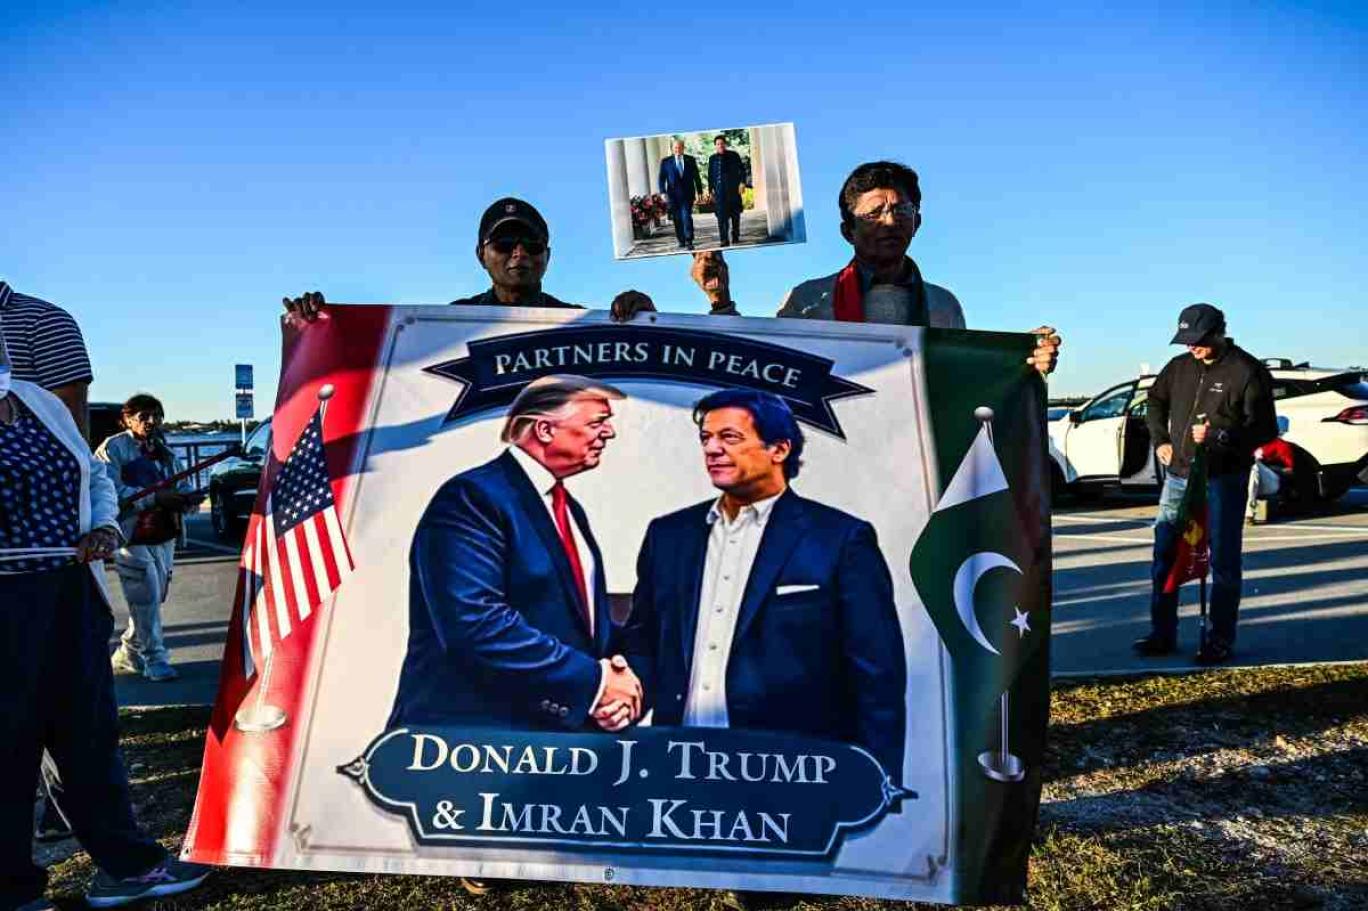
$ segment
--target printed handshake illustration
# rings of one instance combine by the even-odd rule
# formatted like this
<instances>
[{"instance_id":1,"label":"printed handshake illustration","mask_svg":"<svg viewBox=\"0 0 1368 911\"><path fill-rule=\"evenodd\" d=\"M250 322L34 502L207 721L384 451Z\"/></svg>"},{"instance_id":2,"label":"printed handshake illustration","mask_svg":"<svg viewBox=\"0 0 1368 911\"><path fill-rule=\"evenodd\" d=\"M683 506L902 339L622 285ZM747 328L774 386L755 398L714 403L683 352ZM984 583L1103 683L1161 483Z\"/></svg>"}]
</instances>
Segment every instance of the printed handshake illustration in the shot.
<instances>
[{"instance_id":1,"label":"printed handshake illustration","mask_svg":"<svg viewBox=\"0 0 1368 911\"><path fill-rule=\"evenodd\" d=\"M609 732L617 732L638 720L642 712L644 693L641 682L632 670L626 658L621 655L615 655L610 659L604 659L605 677L598 703L591 709L591 715L600 728Z\"/></svg>"}]
</instances>

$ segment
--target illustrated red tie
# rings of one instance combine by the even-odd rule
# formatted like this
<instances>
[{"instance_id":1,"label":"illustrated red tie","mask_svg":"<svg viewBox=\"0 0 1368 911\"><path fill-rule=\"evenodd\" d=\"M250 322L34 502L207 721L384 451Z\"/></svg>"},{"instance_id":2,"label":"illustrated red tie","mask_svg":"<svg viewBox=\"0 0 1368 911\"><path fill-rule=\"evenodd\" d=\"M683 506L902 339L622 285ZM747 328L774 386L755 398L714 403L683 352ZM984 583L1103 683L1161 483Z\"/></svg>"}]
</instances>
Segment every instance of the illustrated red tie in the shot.
<instances>
[{"instance_id":1,"label":"illustrated red tie","mask_svg":"<svg viewBox=\"0 0 1368 911\"><path fill-rule=\"evenodd\" d=\"M568 508L568 494L562 482L557 480L552 489L552 502L554 519L561 542L580 596L579 607L588 629L593 635L593 621L583 568L575 539Z\"/></svg>"}]
</instances>

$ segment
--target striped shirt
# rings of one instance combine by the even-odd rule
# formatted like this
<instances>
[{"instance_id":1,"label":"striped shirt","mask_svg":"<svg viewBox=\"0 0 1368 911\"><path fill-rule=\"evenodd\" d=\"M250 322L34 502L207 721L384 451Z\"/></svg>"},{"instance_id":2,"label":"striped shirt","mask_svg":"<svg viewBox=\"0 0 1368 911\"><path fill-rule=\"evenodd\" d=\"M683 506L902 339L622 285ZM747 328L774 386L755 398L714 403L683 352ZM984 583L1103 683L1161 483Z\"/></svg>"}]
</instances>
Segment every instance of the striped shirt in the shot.
<instances>
[{"instance_id":1,"label":"striped shirt","mask_svg":"<svg viewBox=\"0 0 1368 911\"><path fill-rule=\"evenodd\" d=\"M75 320L63 309L45 301L15 291L6 283L0 280L0 326L15 378L32 382L49 390L75 383L89 383L93 376L83 337Z\"/></svg>"}]
</instances>

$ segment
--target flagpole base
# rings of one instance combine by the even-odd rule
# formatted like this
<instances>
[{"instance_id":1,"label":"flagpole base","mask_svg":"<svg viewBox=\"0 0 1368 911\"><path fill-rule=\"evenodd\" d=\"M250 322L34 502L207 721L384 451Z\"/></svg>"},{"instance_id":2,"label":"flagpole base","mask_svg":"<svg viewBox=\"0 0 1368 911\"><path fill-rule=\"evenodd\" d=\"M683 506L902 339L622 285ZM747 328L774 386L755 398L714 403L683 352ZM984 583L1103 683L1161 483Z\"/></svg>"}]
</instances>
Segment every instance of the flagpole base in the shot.
<instances>
[{"instance_id":1,"label":"flagpole base","mask_svg":"<svg viewBox=\"0 0 1368 911\"><path fill-rule=\"evenodd\" d=\"M1025 767L1020 758L1010 753L1004 754L996 750L990 750L982 753L978 756L978 761L986 776L994 780L1006 783L1019 782L1025 778Z\"/></svg>"},{"instance_id":2,"label":"flagpole base","mask_svg":"<svg viewBox=\"0 0 1368 911\"><path fill-rule=\"evenodd\" d=\"M240 709L236 714L234 720L234 726L243 733L266 733L282 727L288 719L288 715L281 709L273 705L267 704L257 704Z\"/></svg>"}]
</instances>

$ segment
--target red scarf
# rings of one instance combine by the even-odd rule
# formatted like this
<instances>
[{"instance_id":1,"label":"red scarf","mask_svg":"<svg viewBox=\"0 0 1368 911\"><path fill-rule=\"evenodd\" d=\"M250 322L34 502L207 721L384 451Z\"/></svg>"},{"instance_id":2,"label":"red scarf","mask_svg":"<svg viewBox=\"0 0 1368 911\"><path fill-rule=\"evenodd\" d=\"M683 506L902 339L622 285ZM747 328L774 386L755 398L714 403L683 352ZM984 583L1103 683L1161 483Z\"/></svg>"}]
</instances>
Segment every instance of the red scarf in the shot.
<instances>
[{"instance_id":1,"label":"red scarf","mask_svg":"<svg viewBox=\"0 0 1368 911\"><path fill-rule=\"evenodd\" d=\"M862 281L856 259L852 259L837 275L833 295L833 306L834 316L837 321L865 322ZM914 261L907 259L910 266L910 276L919 313L914 315L914 322L924 325L929 323L929 311L927 303L925 287L919 270Z\"/></svg>"},{"instance_id":2,"label":"red scarf","mask_svg":"<svg viewBox=\"0 0 1368 911\"><path fill-rule=\"evenodd\" d=\"M836 276L833 298L834 317L837 321L864 322L863 292L861 279L856 261L852 259Z\"/></svg>"}]
</instances>

